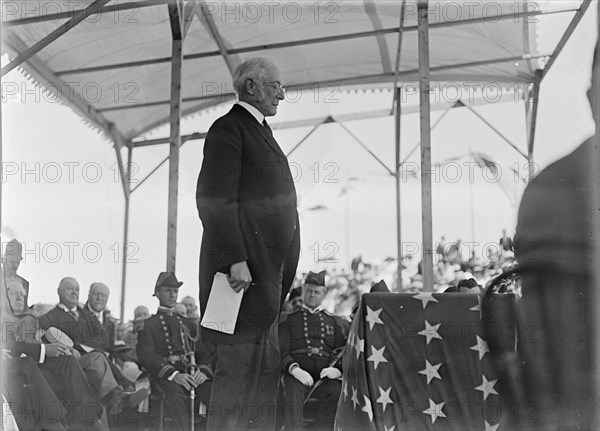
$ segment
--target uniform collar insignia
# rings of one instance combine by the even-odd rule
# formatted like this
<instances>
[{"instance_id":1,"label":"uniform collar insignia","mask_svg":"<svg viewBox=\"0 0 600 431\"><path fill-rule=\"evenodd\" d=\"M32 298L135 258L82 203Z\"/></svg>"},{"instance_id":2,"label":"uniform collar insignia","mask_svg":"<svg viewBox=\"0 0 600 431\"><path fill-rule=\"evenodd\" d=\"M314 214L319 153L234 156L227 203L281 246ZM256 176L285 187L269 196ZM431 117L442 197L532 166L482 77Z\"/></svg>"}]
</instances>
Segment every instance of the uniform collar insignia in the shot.
<instances>
[{"instance_id":1,"label":"uniform collar insignia","mask_svg":"<svg viewBox=\"0 0 600 431\"><path fill-rule=\"evenodd\" d=\"M321 305L313 309L312 309L307 306L303 304L302 309L306 310L307 311L311 314L316 314L319 312L323 311L323 307Z\"/></svg>"},{"instance_id":2,"label":"uniform collar insignia","mask_svg":"<svg viewBox=\"0 0 600 431\"><path fill-rule=\"evenodd\" d=\"M169 307L159 306L158 309L158 313L165 313L169 315L173 315L174 309L174 307L170 308Z\"/></svg>"}]
</instances>

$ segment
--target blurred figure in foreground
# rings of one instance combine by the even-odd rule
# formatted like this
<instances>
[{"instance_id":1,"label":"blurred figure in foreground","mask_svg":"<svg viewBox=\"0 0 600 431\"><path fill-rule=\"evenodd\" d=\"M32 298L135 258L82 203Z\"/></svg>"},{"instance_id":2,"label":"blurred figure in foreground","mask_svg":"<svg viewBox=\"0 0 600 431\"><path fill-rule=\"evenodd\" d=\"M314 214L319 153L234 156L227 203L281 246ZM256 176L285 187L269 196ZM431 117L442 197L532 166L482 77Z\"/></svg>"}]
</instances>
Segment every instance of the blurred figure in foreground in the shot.
<instances>
[{"instance_id":1,"label":"blurred figure in foreground","mask_svg":"<svg viewBox=\"0 0 600 431\"><path fill-rule=\"evenodd\" d=\"M587 92L596 124L596 135L586 141L571 153L543 170L527 187L520 206L515 243L516 256L522 272L522 297L518 305L519 346L518 351L521 375L519 381L525 399L517 400L520 411L513 411L522 430L581 430L598 429L598 308L598 211L599 207L598 144L599 65L597 44L594 58L591 89Z\"/></svg>"}]
</instances>

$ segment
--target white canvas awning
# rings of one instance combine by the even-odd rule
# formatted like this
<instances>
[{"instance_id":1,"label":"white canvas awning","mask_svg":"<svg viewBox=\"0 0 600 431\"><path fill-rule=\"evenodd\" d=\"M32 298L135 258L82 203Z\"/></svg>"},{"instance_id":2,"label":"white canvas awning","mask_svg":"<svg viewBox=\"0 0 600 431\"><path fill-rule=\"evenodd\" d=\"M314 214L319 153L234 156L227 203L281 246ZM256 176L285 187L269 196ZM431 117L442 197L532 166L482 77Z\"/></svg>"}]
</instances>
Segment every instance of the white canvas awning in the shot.
<instances>
[{"instance_id":1,"label":"white canvas awning","mask_svg":"<svg viewBox=\"0 0 600 431\"><path fill-rule=\"evenodd\" d=\"M188 114L233 98L231 78L233 68L248 56L266 56L277 62L291 88L328 88L360 84L392 84L396 78L396 59L401 52L397 79L404 81L418 79L417 18L417 1L406 2L401 50L399 43L401 1L301 2L221 2L197 1L190 16L189 27L183 46L184 60L181 85L183 97L182 114ZM101 7L89 2L39 2L14 1L3 4L3 51L13 55L32 54L21 67L62 101L74 107L80 115L111 138L117 135L126 142L169 121L171 57L171 33L168 5L164 0L133 1L114 0ZM431 75L433 81L501 82L508 85L533 82L541 58L547 61L552 52L538 52L535 24L540 14L557 11L540 9L536 2L458 2L432 1L429 6ZM84 6L88 6L87 17L67 31L61 31ZM561 2L559 11L576 11L581 2ZM38 51L37 45L54 32L51 42Z\"/></svg>"},{"instance_id":2,"label":"white canvas awning","mask_svg":"<svg viewBox=\"0 0 600 431\"><path fill-rule=\"evenodd\" d=\"M2 3L2 54L9 53L10 61L1 71L2 77L17 66L114 143L126 203L123 251L126 255L130 194L129 165L134 147L170 142L167 253L167 270L175 270L179 148L186 139L204 135L180 137L180 118L234 99L231 81L234 68L247 57L264 56L278 64L291 90L332 91L353 87L399 87L408 82L450 82L473 87L488 83L524 91L528 124L528 159L532 158L539 85L588 8L592 0L483 2L424 0L388 1L347 1L248 2L189 0L156 0L134 1L116 0L32 2L19 0ZM538 48L536 24L540 18L555 14L567 14L571 21L547 52ZM394 90L396 122L396 160L398 257L401 243L399 184L399 114L402 109ZM425 106L427 85L421 85L421 155L429 154L429 111ZM170 138L141 142L148 132L170 123ZM423 217L424 250L431 250L431 216ZM123 317L126 267L123 263L121 313ZM431 203L423 202L423 214L431 214ZM128 148L127 165L123 164L122 148ZM430 178L422 174L423 185L430 184ZM472 108L460 101L451 105ZM314 119L315 128L322 120Z\"/></svg>"}]
</instances>

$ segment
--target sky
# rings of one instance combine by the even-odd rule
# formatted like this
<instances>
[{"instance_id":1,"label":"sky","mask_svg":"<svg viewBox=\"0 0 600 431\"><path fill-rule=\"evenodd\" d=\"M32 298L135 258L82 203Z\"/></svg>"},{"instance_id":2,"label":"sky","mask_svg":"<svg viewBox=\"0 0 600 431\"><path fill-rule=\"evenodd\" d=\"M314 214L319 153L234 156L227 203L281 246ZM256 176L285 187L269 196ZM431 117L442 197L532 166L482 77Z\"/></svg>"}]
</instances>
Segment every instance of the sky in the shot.
<instances>
[{"instance_id":1,"label":"sky","mask_svg":"<svg viewBox=\"0 0 600 431\"><path fill-rule=\"evenodd\" d=\"M157 276L165 267L166 257L168 172L166 163L131 195L128 256L122 256L124 202L113 146L69 109L53 101L15 70L2 80L19 86L20 92L2 101L3 184L2 205L2 242L17 238L25 244L25 255L19 273L30 281L30 302L56 303L58 283L63 276L74 276L81 284L81 301L85 300L90 284L100 280L112 288L108 306L118 315L120 299L122 260L127 259L126 319L131 319L136 305L158 306L151 293ZM288 158L297 177L302 239L301 271L345 268L350 258L361 254L364 261L377 262L396 256L395 179L341 127L327 124L319 129ZM473 241L476 254L484 254L485 246L497 242L503 228L514 234L519 199L525 185L511 169L526 177L525 160L465 108L451 110L432 132L432 161L452 163L438 168L433 179L433 239ZM591 6L541 86L534 160L536 172L574 149L595 130L586 97L591 67L591 55L597 34L596 9ZM198 257L202 230L195 204L195 186L202 158L202 141L190 141L182 147L179 185L177 275L184 283L179 294L197 296ZM392 107L391 93L386 90L340 93L336 103L281 103L278 115L270 123L298 118ZM394 127L391 117L345 123L346 127L391 169L394 158ZM526 127L523 103L511 101L476 107L479 112L518 145L523 152L526 148ZM414 250L421 238L420 182L407 175L401 182L402 239L405 251ZM140 182L168 153L167 145L135 149L133 180ZM402 159L419 142L419 114L409 114L402 117ZM229 105L183 120L182 133L207 130L210 124L229 109ZM568 22L552 17L540 22L539 45L553 46ZM489 156L501 166L501 180L492 179L479 169L470 170L470 152ZM310 129L275 130L275 136L285 152L291 150ZM410 167L418 166L418 150L407 162ZM161 128L148 137L167 136L168 128ZM432 112L432 125L443 112Z\"/></svg>"}]
</instances>

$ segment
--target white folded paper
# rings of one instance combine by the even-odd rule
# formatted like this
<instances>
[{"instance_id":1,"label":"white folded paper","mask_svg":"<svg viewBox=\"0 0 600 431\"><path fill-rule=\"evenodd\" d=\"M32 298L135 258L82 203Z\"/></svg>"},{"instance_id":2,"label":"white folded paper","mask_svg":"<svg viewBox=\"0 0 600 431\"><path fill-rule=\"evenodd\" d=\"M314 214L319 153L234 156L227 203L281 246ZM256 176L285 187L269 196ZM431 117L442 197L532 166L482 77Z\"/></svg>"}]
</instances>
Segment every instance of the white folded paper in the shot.
<instances>
[{"instance_id":1,"label":"white folded paper","mask_svg":"<svg viewBox=\"0 0 600 431\"><path fill-rule=\"evenodd\" d=\"M229 283L225 274L221 273L216 273L214 277L212 286L205 311L200 326L210 329L229 334L233 334L237 320L244 290L237 293L231 288Z\"/></svg>"}]
</instances>

